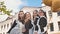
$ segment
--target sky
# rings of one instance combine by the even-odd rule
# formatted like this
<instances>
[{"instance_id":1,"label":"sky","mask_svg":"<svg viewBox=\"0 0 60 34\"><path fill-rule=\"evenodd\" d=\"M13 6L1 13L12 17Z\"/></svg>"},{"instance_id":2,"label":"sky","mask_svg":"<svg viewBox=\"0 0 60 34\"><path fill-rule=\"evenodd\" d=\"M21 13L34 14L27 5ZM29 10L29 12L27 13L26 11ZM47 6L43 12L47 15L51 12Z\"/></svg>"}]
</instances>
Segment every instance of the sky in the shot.
<instances>
[{"instance_id":1,"label":"sky","mask_svg":"<svg viewBox=\"0 0 60 34\"><path fill-rule=\"evenodd\" d=\"M18 12L22 7L27 6L39 7L41 6L41 4L42 0L0 0L0 1L4 1L6 6L7 6L7 9L12 10L14 11L12 12Z\"/></svg>"},{"instance_id":2,"label":"sky","mask_svg":"<svg viewBox=\"0 0 60 34\"><path fill-rule=\"evenodd\" d=\"M23 0L21 1L26 3L25 7L26 6L31 6L36 7L40 7L41 5L42 0Z\"/></svg>"},{"instance_id":3,"label":"sky","mask_svg":"<svg viewBox=\"0 0 60 34\"><path fill-rule=\"evenodd\" d=\"M42 0L27 0L28 6L33 6L40 7L41 5Z\"/></svg>"}]
</instances>

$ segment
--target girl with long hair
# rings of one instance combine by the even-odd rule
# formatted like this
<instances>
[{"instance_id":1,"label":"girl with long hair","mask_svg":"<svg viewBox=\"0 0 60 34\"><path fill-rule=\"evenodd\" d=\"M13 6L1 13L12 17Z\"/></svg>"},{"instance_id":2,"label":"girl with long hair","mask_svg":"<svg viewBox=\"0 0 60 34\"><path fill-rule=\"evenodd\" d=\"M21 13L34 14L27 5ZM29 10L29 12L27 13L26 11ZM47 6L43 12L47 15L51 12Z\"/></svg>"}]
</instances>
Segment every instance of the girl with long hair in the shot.
<instances>
[{"instance_id":1,"label":"girl with long hair","mask_svg":"<svg viewBox=\"0 0 60 34\"><path fill-rule=\"evenodd\" d=\"M28 11L27 14L26 12L24 16L25 16L24 24L25 22L25 26L26 32L25 30L24 34L29 34L29 30L33 27L31 19L31 15Z\"/></svg>"},{"instance_id":2,"label":"girl with long hair","mask_svg":"<svg viewBox=\"0 0 60 34\"><path fill-rule=\"evenodd\" d=\"M24 12L22 11L20 11L18 15L18 19L16 19L8 32L10 33L8 34L24 34L21 32L25 32L24 20Z\"/></svg>"}]
</instances>

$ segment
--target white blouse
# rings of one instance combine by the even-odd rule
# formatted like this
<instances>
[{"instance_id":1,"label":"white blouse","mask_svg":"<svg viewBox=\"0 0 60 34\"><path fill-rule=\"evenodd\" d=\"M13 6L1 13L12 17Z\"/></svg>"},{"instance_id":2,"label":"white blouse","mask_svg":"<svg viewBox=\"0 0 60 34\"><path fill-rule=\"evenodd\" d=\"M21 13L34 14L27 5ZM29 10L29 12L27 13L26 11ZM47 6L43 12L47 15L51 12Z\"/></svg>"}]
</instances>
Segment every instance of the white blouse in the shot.
<instances>
[{"instance_id":1,"label":"white blouse","mask_svg":"<svg viewBox=\"0 0 60 34\"><path fill-rule=\"evenodd\" d=\"M16 21L17 25L11 30L10 34L24 34L22 32L23 28L25 28L24 24L23 24L17 20Z\"/></svg>"}]
</instances>

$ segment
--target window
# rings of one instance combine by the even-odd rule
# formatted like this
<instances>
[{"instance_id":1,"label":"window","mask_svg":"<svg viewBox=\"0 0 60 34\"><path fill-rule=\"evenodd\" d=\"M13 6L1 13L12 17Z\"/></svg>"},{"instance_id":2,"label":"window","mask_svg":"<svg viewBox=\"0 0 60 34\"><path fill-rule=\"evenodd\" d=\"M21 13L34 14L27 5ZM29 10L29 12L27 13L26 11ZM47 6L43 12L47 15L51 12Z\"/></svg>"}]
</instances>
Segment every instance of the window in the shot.
<instances>
[{"instance_id":1,"label":"window","mask_svg":"<svg viewBox=\"0 0 60 34\"><path fill-rule=\"evenodd\" d=\"M60 11L56 14L58 14L59 17L60 15Z\"/></svg>"},{"instance_id":2,"label":"window","mask_svg":"<svg viewBox=\"0 0 60 34\"><path fill-rule=\"evenodd\" d=\"M4 25L4 29L6 26L7 25Z\"/></svg>"},{"instance_id":3,"label":"window","mask_svg":"<svg viewBox=\"0 0 60 34\"><path fill-rule=\"evenodd\" d=\"M54 31L53 23L50 23L50 31Z\"/></svg>"},{"instance_id":4,"label":"window","mask_svg":"<svg viewBox=\"0 0 60 34\"><path fill-rule=\"evenodd\" d=\"M3 28L3 24L1 27L1 31Z\"/></svg>"},{"instance_id":5,"label":"window","mask_svg":"<svg viewBox=\"0 0 60 34\"><path fill-rule=\"evenodd\" d=\"M9 24L7 24L7 29L9 26Z\"/></svg>"},{"instance_id":6,"label":"window","mask_svg":"<svg viewBox=\"0 0 60 34\"><path fill-rule=\"evenodd\" d=\"M60 22L58 22L59 29L60 31Z\"/></svg>"},{"instance_id":7,"label":"window","mask_svg":"<svg viewBox=\"0 0 60 34\"><path fill-rule=\"evenodd\" d=\"M12 27L12 22L11 25Z\"/></svg>"},{"instance_id":8,"label":"window","mask_svg":"<svg viewBox=\"0 0 60 34\"><path fill-rule=\"evenodd\" d=\"M50 18L51 16L52 18L52 12L50 11L48 13Z\"/></svg>"}]
</instances>

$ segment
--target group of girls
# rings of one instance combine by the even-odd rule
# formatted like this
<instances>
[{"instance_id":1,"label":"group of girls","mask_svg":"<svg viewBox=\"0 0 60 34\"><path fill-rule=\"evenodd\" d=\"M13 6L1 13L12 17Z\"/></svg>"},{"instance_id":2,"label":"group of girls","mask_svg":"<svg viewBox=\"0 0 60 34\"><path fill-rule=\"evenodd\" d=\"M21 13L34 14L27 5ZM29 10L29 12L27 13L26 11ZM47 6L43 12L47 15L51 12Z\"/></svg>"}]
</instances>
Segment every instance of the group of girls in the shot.
<instances>
[{"instance_id":1,"label":"group of girls","mask_svg":"<svg viewBox=\"0 0 60 34\"><path fill-rule=\"evenodd\" d=\"M11 27L7 33L10 34L45 34L44 31L44 26L45 28L47 24L47 20L46 13L42 10L40 8L39 12L36 10L33 11L33 15L31 18L31 15L29 12L24 13L23 11L19 11L19 13L17 17L19 18L15 20L14 21L14 22ZM32 17L34 18L32 19L31 20Z\"/></svg>"}]
</instances>

